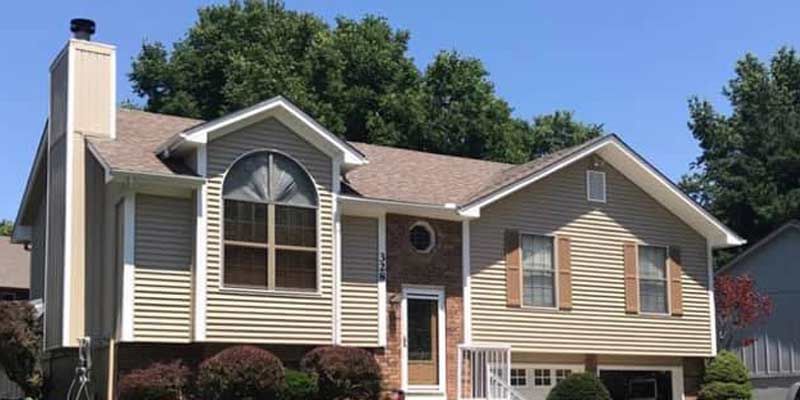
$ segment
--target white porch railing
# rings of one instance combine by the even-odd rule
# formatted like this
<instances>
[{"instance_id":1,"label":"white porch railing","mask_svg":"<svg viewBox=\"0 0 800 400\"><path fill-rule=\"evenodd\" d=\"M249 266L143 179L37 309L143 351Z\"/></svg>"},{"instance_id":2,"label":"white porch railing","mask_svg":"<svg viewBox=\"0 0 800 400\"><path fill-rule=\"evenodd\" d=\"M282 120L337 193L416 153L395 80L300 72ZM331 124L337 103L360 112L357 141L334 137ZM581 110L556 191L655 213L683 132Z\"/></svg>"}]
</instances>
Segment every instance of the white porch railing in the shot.
<instances>
[{"instance_id":1,"label":"white porch railing","mask_svg":"<svg viewBox=\"0 0 800 400\"><path fill-rule=\"evenodd\" d=\"M524 400L510 385L511 349L509 345L489 344L473 344L467 345L461 344L459 348L458 357L458 377L457 388L459 400Z\"/></svg>"}]
</instances>

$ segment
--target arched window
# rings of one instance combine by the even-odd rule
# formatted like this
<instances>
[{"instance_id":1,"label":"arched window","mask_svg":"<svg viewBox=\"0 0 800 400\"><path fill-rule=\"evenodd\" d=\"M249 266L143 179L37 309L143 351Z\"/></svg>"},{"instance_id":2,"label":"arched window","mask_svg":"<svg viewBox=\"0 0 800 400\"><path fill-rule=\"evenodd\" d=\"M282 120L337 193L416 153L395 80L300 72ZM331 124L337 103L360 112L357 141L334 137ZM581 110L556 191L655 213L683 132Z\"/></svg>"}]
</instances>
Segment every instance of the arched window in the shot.
<instances>
[{"instance_id":1,"label":"arched window","mask_svg":"<svg viewBox=\"0 0 800 400\"><path fill-rule=\"evenodd\" d=\"M238 160L227 172L223 187L224 211L224 285L229 286L274 289L315 290L317 286L317 215L318 199L314 183L304 169L293 160L281 154L267 151L253 152Z\"/></svg>"}]
</instances>

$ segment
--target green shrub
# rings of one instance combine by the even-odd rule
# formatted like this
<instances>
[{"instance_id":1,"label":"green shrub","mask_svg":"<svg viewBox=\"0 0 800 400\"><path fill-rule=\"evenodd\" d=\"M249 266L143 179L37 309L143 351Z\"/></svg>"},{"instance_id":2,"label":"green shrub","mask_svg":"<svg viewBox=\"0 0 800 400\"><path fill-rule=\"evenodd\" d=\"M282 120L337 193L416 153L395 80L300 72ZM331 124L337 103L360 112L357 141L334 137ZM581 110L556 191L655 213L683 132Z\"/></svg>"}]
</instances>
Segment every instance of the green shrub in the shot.
<instances>
[{"instance_id":1,"label":"green shrub","mask_svg":"<svg viewBox=\"0 0 800 400\"><path fill-rule=\"evenodd\" d=\"M287 369L285 372L286 385L280 400L302 400L315 399L318 395L318 391L316 379L309 374L303 372Z\"/></svg>"},{"instance_id":2,"label":"green shrub","mask_svg":"<svg viewBox=\"0 0 800 400\"><path fill-rule=\"evenodd\" d=\"M381 377L380 368L371 353L363 349L352 347L334 346L332 347L319 347L306 354L301 361L301 369L315 377L316 376L320 399L329 400L345 399L350 400L375 400L379 398L381 389Z\"/></svg>"},{"instance_id":3,"label":"green shrub","mask_svg":"<svg viewBox=\"0 0 800 400\"><path fill-rule=\"evenodd\" d=\"M121 400L181 400L185 398L187 384L190 373L189 369L178 360L168 364L155 363L145 368L132 371L121 377L119 385Z\"/></svg>"},{"instance_id":4,"label":"green shrub","mask_svg":"<svg viewBox=\"0 0 800 400\"><path fill-rule=\"evenodd\" d=\"M699 394L701 399L706 400L717 400L752 399L752 386L749 381L748 372L746 368L738 358L732 353L728 351L722 351L707 365L704 377L704 383Z\"/></svg>"},{"instance_id":5,"label":"green shrub","mask_svg":"<svg viewBox=\"0 0 800 400\"><path fill-rule=\"evenodd\" d=\"M547 397L547 400L611 400L609 392L598 378L594 375L590 373L575 373L560 382L552 389Z\"/></svg>"},{"instance_id":6,"label":"green shrub","mask_svg":"<svg viewBox=\"0 0 800 400\"><path fill-rule=\"evenodd\" d=\"M283 366L280 360L268 351L252 346L233 346L200 363L197 379L197 387L198 395L204 400L265 400L277 398L282 392L285 386L285 380Z\"/></svg>"},{"instance_id":7,"label":"green shrub","mask_svg":"<svg viewBox=\"0 0 800 400\"><path fill-rule=\"evenodd\" d=\"M43 397L44 377L41 365L42 347L42 325L33 306L29 302L17 301L0 301L0 363L8 377L20 387L27 397L37 399Z\"/></svg>"}]
</instances>

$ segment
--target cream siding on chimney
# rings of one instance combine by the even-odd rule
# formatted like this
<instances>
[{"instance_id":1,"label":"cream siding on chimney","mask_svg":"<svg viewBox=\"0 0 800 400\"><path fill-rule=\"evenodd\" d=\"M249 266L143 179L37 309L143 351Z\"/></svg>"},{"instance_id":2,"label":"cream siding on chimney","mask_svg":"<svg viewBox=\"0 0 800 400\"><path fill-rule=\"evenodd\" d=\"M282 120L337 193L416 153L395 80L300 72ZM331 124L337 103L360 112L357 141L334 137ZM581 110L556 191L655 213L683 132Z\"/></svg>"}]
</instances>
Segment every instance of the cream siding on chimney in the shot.
<instances>
[{"instance_id":1,"label":"cream siding on chimney","mask_svg":"<svg viewBox=\"0 0 800 400\"><path fill-rule=\"evenodd\" d=\"M590 166L588 160L573 165L484 209L480 218L471 223L471 245L473 341L507 343L520 352L612 354L642 354L672 356L709 356L712 351L711 317L709 313L708 278L705 240L698 234L610 166L602 168L607 172L607 204L588 202L586 195L586 171ZM573 309L569 311L548 311L506 307L505 264L503 246L504 229L516 229L525 233L556 234L568 235L572 241L572 283ZM683 275L684 317L631 315L625 313L622 245L626 240L661 245L676 245L681 247L684 265Z\"/></svg>"},{"instance_id":2,"label":"cream siding on chimney","mask_svg":"<svg viewBox=\"0 0 800 400\"><path fill-rule=\"evenodd\" d=\"M208 195L207 328L206 333L208 341L274 343L293 344L330 344L332 340L332 323L333 305L332 296L333 274L333 199L331 191L332 160L275 119L270 118L226 135L208 144ZM285 153L294 158L307 169L315 181L319 195L318 235L320 279L319 294L288 292L277 294L260 291L242 291L221 288L222 262L222 194L223 174L236 159L243 154L258 149L274 149Z\"/></svg>"},{"instance_id":3,"label":"cream siding on chimney","mask_svg":"<svg viewBox=\"0 0 800 400\"><path fill-rule=\"evenodd\" d=\"M114 82L113 59L113 50L105 46L92 42L72 41L75 50L74 73L74 131L88 136L111 137L111 122L114 111L113 86Z\"/></svg>"},{"instance_id":4,"label":"cream siding on chimney","mask_svg":"<svg viewBox=\"0 0 800 400\"><path fill-rule=\"evenodd\" d=\"M378 261L378 221L374 218L343 216L341 221L342 241L342 279L341 312L342 320L341 325L342 343L346 345L369 347L378 347L378 273L377 269Z\"/></svg>"}]
</instances>

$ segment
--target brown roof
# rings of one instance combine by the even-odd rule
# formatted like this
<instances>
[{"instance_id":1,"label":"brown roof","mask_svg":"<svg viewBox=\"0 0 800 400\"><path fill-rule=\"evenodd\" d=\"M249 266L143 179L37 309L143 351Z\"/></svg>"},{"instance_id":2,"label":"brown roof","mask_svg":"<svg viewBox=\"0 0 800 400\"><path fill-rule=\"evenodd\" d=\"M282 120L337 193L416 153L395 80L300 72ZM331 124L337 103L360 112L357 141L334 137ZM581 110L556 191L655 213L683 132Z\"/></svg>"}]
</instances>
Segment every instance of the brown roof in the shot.
<instances>
[{"instance_id":1,"label":"brown roof","mask_svg":"<svg viewBox=\"0 0 800 400\"><path fill-rule=\"evenodd\" d=\"M0 287L17 288L29 288L30 282L30 253L24 249L23 245L12 244L9 237L0 237Z\"/></svg>"},{"instance_id":2,"label":"brown roof","mask_svg":"<svg viewBox=\"0 0 800 400\"><path fill-rule=\"evenodd\" d=\"M154 174L164 174L168 175L188 173L189 169L182 165L166 163L157 157L155 151L158 146L174 135L203 122L202 120L159 114L127 109L119 109L117 115L117 135L116 140L90 139L90 144L103 159L106 164L113 170Z\"/></svg>"},{"instance_id":3,"label":"brown roof","mask_svg":"<svg viewBox=\"0 0 800 400\"><path fill-rule=\"evenodd\" d=\"M414 203L442 205L448 203L463 205L488 195L511 183L542 170L557 161L605 137L601 137L579 145L549 154L524 164L516 165L361 143L349 143L365 155L369 163L348 172L345 177L346 188L350 193L370 198ZM121 171L151 174L178 175L191 174L191 170L180 163L165 161L156 156L156 148L182 132L205 122L200 120L126 109L119 109L117 116L117 136L116 140L90 139L90 144L105 164L115 171Z\"/></svg>"},{"instance_id":4,"label":"brown roof","mask_svg":"<svg viewBox=\"0 0 800 400\"><path fill-rule=\"evenodd\" d=\"M509 164L459 157L360 143L352 143L368 158L368 164L348 172L345 178L349 187L358 194L365 197L417 203L436 204L454 203L461 204L478 188L482 187L493 180L500 172L514 166Z\"/></svg>"}]
</instances>

